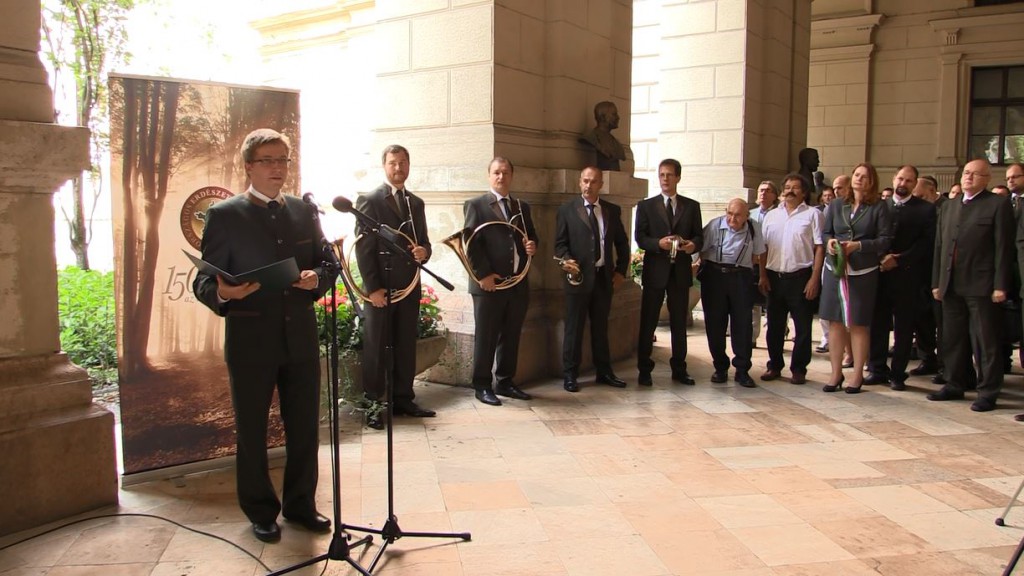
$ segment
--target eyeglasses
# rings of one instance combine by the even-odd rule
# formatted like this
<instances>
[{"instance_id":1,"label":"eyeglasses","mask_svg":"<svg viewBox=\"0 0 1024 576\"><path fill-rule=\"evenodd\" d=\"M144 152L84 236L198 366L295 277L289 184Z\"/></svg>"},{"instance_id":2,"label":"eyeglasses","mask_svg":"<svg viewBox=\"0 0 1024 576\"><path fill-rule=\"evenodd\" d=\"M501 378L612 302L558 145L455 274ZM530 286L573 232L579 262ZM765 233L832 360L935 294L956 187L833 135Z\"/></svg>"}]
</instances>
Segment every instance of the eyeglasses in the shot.
<instances>
[{"instance_id":1,"label":"eyeglasses","mask_svg":"<svg viewBox=\"0 0 1024 576\"><path fill-rule=\"evenodd\" d=\"M258 159L252 160L252 163L259 164L269 167L288 167L293 160L289 158L264 158L262 159Z\"/></svg>"}]
</instances>

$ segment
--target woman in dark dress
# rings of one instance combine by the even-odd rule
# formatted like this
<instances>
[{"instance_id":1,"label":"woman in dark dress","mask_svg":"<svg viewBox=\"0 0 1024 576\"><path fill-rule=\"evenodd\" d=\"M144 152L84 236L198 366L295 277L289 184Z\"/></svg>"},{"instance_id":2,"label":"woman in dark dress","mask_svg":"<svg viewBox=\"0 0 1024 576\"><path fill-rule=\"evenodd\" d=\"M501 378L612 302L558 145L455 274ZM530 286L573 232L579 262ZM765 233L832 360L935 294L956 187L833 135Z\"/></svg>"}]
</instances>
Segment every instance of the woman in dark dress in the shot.
<instances>
[{"instance_id":1,"label":"woman in dark dress","mask_svg":"<svg viewBox=\"0 0 1024 576\"><path fill-rule=\"evenodd\" d=\"M878 267L881 256L888 250L892 240L891 221L887 204L880 200L877 172L871 164L861 163L853 170L851 183L853 191L847 200L834 199L826 210L822 236L826 247L826 261L823 276L819 316L830 323L830 356L832 372L829 384L822 389L826 392L834 392L843 388L843 352L848 339L852 345L854 363L851 384L845 388L847 393L859 393L863 382L863 370L869 354L869 326L872 320L879 274Z\"/></svg>"}]
</instances>

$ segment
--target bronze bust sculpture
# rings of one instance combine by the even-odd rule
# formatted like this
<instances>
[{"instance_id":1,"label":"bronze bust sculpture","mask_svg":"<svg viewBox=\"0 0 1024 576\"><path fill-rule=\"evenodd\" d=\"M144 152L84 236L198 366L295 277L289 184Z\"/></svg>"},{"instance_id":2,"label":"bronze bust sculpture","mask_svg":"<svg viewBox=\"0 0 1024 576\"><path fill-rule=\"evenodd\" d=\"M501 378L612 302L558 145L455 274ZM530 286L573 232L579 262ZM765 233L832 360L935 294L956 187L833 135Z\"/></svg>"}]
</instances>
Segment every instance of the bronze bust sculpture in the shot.
<instances>
[{"instance_id":1,"label":"bronze bust sculpture","mask_svg":"<svg viewBox=\"0 0 1024 576\"><path fill-rule=\"evenodd\" d=\"M579 138L579 142L588 144L594 148L597 156L596 163L597 167L602 170L620 171L620 161L625 160L627 156L625 148L610 132L618 127L619 117L616 105L609 101L602 101L595 105L594 114L596 125L592 130L584 134Z\"/></svg>"}]
</instances>

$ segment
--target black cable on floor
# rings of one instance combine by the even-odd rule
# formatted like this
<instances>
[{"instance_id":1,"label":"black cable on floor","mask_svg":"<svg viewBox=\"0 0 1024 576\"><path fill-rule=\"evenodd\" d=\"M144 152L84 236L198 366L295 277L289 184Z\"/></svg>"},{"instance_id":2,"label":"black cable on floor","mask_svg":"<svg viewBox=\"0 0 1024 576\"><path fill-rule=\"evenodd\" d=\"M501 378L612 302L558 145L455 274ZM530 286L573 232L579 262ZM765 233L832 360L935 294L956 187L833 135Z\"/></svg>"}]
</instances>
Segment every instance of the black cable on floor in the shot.
<instances>
[{"instance_id":1,"label":"black cable on floor","mask_svg":"<svg viewBox=\"0 0 1024 576\"><path fill-rule=\"evenodd\" d=\"M4 550L76 524L88 521L105 518L130 517L136 517L156 519L169 523L194 533L221 541L234 547L256 561L267 572L273 571L256 556L239 545L223 537L196 529L162 516L140 513L118 513L93 516L66 523L10 544L0 547L0 551ZM326 560L320 576L325 573L327 566Z\"/></svg>"}]
</instances>

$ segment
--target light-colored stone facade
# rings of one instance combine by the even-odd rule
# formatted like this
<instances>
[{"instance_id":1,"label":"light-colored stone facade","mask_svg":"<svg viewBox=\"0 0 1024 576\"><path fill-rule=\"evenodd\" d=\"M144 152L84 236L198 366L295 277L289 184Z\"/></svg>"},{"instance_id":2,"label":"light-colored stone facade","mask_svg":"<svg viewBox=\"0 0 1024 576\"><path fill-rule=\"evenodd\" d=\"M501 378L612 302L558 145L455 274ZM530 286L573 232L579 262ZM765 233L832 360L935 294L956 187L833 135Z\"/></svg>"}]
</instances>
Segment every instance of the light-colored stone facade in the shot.
<instances>
[{"instance_id":1,"label":"light-colored stone facade","mask_svg":"<svg viewBox=\"0 0 1024 576\"><path fill-rule=\"evenodd\" d=\"M713 0L690 2L663 0L639 0L635 2L632 146L637 159L637 176L648 178L651 193L657 193L657 165L663 158L676 158L683 166L681 192L702 202L705 218L719 215L729 199L737 196L751 198L759 180L777 178L798 167L797 154L805 145L808 77L807 51L810 31L810 0Z\"/></svg>"},{"instance_id":2,"label":"light-colored stone facade","mask_svg":"<svg viewBox=\"0 0 1024 576\"><path fill-rule=\"evenodd\" d=\"M901 164L914 164L924 174L935 174L943 191L953 183L958 168L969 159L967 140L971 68L985 66L1000 66L1024 63L1024 3L1011 3L1003 6L975 7L972 0L908 0L871 2L863 0L815 0L813 8L808 136L808 146L820 149L822 171L830 177L849 172L856 163L867 160L877 167L884 187ZM1002 181L1001 170L995 169L993 183Z\"/></svg>"},{"instance_id":3,"label":"light-colored stone facade","mask_svg":"<svg viewBox=\"0 0 1024 576\"><path fill-rule=\"evenodd\" d=\"M57 290L52 195L59 186L88 166L88 134L85 129L54 126L53 101L39 57L40 4L38 0L7 0L0 9L0 131L0 298L0 399L0 494L0 535L117 502L117 477L113 434L114 420L111 413L92 404L90 381L85 371L71 364L60 350L57 310Z\"/></svg>"}]
</instances>

